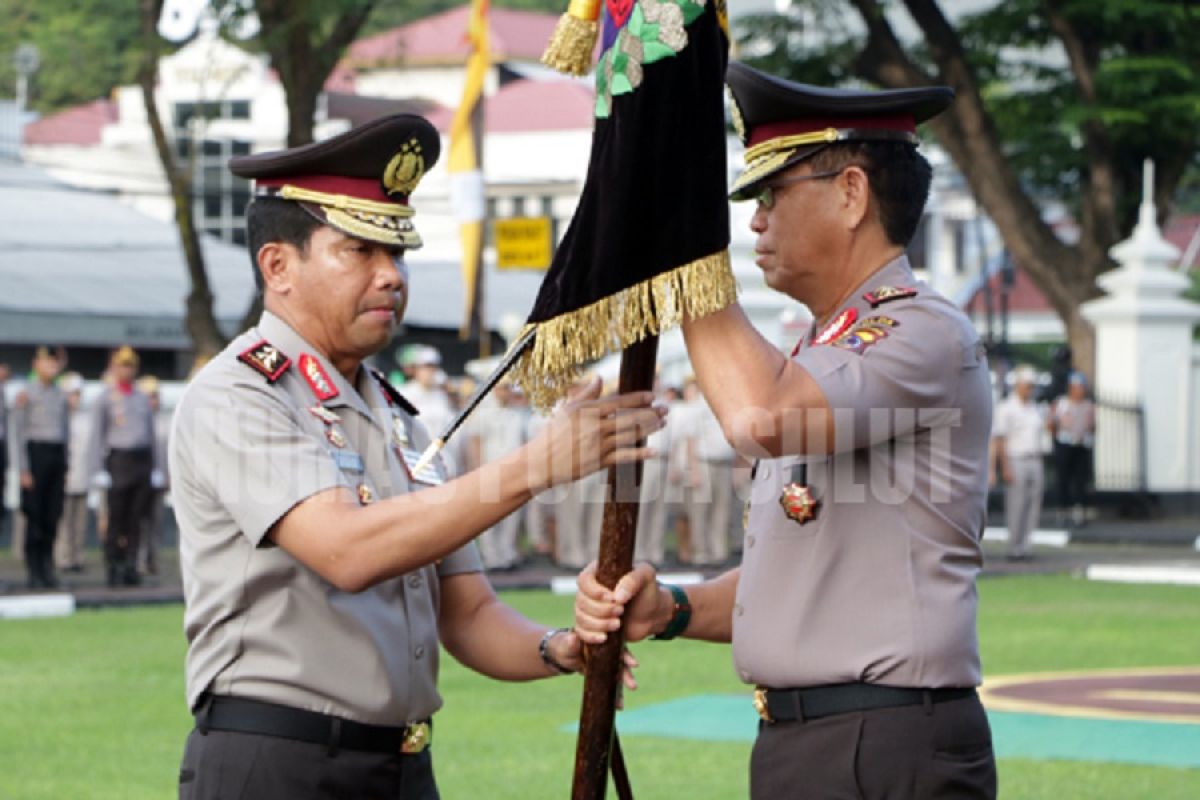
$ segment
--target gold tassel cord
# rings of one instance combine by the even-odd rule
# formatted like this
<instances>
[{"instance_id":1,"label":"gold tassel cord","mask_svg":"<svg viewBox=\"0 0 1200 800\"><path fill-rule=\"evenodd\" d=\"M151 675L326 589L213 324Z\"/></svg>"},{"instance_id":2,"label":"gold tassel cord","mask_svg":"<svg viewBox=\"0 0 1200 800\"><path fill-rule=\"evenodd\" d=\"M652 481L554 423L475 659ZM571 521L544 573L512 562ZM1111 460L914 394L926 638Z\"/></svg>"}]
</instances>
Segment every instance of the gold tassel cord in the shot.
<instances>
[{"instance_id":1,"label":"gold tassel cord","mask_svg":"<svg viewBox=\"0 0 1200 800\"><path fill-rule=\"evenodd\" d=\"M681 266L579 309L529 327L537 328L534 346L518 362L512 371L513 381L520 386L533 406L544 411L550 409L580 377L586 365L612 352L619 351L651 335L656 335L689 319L701 318L736 302L737 286L726 250Z\"/></svg>"},{"instance_id":2,"label":"gold tassel cord","mask_svg":"<svg viewBox=\"0 0 1200 800\"><path fill-rule=\"evenodd\" d=\"M543 64L564 73L579 76L586 75L591 67L592 57L599 31L598 19L601 0L572 0L567 11L561 17L541 59Z\"/></svg>"}]
</instances>

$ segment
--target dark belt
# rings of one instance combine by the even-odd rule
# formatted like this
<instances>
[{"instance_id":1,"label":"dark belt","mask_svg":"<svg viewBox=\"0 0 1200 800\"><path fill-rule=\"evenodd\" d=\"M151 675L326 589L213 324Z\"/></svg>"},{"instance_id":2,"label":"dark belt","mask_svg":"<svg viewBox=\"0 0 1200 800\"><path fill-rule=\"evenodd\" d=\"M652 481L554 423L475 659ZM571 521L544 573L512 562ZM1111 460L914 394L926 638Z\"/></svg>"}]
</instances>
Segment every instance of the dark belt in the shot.
<instances>
[{"instance_id":1,"label":"dark belt","mask_svg":"<svg viewBox=\"0 0 1200 800\"><path fill-rule=\"evenodd\" d=\"M914 705L930 705L976 696L975 688L924 689L892 687L863 683L851 683L789 690L757 688L754 693L754 705L761 718L767 723L812 720L844 713Z\"/></svg>"},{"instance_id":2,"label":"dark belt","mask_svg":"<svg viewBox=\"0 0 1200 800\"><path fill-rule=\"evenodd\" d=\"M264 735L326 745L332 752L342 749L391 754L413 755L424 751L430 746L432 725L429 719L397 727L383 726L361 723L343 718L252 699L223 696L211 696L202 701L195 714L197 728L203 733L214 730Z\"/></svg>"}]
</instances>

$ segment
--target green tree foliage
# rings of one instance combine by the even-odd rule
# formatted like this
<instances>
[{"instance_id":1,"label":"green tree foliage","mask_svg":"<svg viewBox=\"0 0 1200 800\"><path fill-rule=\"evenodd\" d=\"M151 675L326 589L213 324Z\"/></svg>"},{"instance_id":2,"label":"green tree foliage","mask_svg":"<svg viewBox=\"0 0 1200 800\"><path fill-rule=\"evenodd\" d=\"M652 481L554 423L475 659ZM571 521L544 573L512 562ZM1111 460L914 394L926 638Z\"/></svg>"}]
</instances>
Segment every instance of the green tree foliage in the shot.
<instances>
[{"instance_id":1,"label":"green tree foliage","mask_svg":"<svg viewBox=\"0 0 1200 800\"><path fill-rule=\"evenodd\" d=\"M18 45L29 41L40 50L40 66L29 82L29 103L32 108L44 113L107 96L113 87L134 82L138 67L139 19L135 11L104 0L0 0L0 90L0 97L14 97L16 78L12 57Z\"/></svg>"},{"instance_id":2,"label":"green tree foliage","mask_svg":"<svg viewBox=\"0 0 1200 800\"><path fill-rule=\"evenodd\" d=\"M1096 295L1095 276L1112 266L1107 250L1132 230L1140 200L1142 164L1149 157L1156 165L1155 202L1163 218L1171 212L1178 188L1183 199L1194 198L1200 134L1200 5L1190 0L1002 0L949 18L962 4L932 0L795 0L788 14L750 19L740 35L742 58L776 74L823 85L863 82L883 87L944 84L954 87L958 98L949 111L928 125L999 228L1007 246L1064 319L1079 368L1092 370L1093 334L1077 312L1080 303ZM1081 231L1078 242L1062 243L1037 213L1039 204L1051 199L1072 209Z\"/></svg>"}]
</instances>

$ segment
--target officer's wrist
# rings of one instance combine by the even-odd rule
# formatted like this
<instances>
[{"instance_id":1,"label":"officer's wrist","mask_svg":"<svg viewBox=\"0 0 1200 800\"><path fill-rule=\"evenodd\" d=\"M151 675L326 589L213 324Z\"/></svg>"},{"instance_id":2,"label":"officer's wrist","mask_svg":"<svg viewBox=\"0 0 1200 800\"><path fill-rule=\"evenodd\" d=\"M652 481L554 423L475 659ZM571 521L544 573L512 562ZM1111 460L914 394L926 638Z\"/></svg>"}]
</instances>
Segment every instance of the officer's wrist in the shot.
<instances>
[{"instance_id":1,"label":"officer's wrist","mask_svg":"<svg viewBox=\"0 0 1200 800\"><path fill-rule=\"evenodd\" d=\"M652 639L663 641L673 639L685 632L691 622L692 605L684 589L674 585L658 583L659 594L657 608L657 618Z\"/></svg>"},{"instance_id":2,"label":"officer's wrist","mask_svg":"<svg viewBox=\"0 0 1200 800\"><path fill-rule=\"evenodd\" d=\"M539 642L538 651L543 664L552 672L559 675L572 674L578 670L566 667L557 659L552 651L552 643L559 635L571 632L572 628L557 628L546 631Z\"/></svg>"}]
</instances>

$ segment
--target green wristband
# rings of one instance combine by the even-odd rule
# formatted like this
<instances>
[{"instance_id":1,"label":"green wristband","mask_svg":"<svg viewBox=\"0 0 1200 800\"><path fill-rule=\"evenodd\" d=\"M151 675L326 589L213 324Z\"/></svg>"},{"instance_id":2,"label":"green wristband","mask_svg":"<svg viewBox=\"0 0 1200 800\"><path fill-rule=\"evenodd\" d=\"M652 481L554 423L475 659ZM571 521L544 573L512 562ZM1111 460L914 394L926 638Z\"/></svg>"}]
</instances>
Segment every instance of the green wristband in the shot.
<instances>
[{"instance_id":1,"label":"green wristband","mask_svg":"<svg viewBox=\"0 0 1200 800\"><path fill-rule=\"evenodd\" d=\"M687 628L691 620L692 607L686 593L682 587L675 585L659 583L669 590L674 600L674 607L672 617L663 631L652 636L653 640L664 641L671 640L682 634Z\"/></svg>"}]
</instances>

